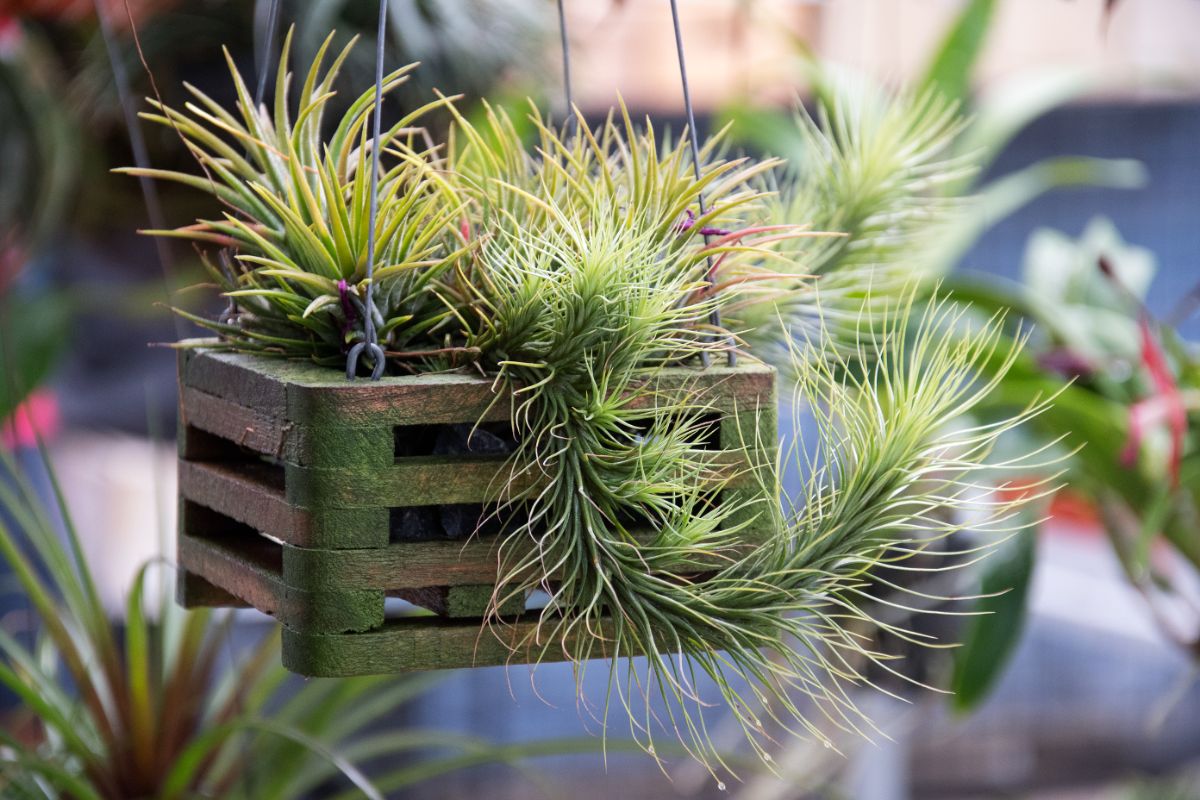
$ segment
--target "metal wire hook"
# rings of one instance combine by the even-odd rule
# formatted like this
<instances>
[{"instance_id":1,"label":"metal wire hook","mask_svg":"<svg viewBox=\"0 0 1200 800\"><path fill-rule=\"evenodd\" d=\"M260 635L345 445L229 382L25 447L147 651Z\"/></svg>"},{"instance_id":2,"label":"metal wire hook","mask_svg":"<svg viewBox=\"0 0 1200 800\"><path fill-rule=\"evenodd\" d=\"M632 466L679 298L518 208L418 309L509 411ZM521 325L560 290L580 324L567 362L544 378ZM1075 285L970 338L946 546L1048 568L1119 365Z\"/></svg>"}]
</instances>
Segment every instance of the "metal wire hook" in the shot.
<instances>
[{"instance_id":1,"label":"metal wire hook","mask_svg":"<svg viewBox=\"0 0 1200 800\"><path fill-rule=\"evenodd\" d=\"M346 376L348 380L355 380L359 357L365 349L373 363L371 379L378 380L382 377L386 360L386 354L377 342L362 341L355 344L349 352L347 359Z\"/></svg>"},{"instance_id":2,"label":"metal wire hook","mask_svg":"<svg viewBox=\"0 0 1200 800\"><path fill-rule=\"evenodd\" d=\"M371 378L378 381L384 372L386 356L382 348L378 345L374 319L374 305L373 300L374 286L373 277L375 257L378 204L378 160L382 134L383 68L388 4L388 0L380 0L377 33L373 116L373 136L370 163L370 191L367 266L366 312L364 316L364 341L352 347L347 357L346 372L348 380L355 380L360 355L365 350L374 361Z\"/></svg>"},{"instance_id":3,"label":"metal wire hook","mask_svg":"<svg viewBox=\"0 0 1200 800\"><path fill-rule=\"evenodd\" d=\"M110 65L135 164L141 169L146 170L151 166L146 141L139 122L129 76L119 51L112 25L106 8L101 0L92 0L99 30ZM167 227L165 216L156 184L147 176L139 176L138 181L147 212L147 217L153 229L161 230ZM169 303L172 297L172 278L175 272L175 264L169 247L164 237L156 236L154 240L164 284L164 290ZM186 326L182 318L172 314L177 337L181 339L186 336ZM133 27L133 19L131 15L129 22Z\"/></svg>"}]
</instances>

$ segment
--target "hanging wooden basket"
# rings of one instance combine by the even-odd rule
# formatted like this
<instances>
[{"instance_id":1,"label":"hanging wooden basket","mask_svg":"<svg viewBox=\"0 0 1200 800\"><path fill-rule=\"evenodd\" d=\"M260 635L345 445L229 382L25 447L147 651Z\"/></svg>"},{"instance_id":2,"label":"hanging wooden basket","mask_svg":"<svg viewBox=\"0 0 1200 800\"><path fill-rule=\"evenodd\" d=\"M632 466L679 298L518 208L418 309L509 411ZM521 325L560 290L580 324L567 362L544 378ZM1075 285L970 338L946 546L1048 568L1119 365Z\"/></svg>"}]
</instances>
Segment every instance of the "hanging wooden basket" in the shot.
<instances>
[{"instance_id":1,"label":"hanging wooden basket","mask_svg":"<svg viewBox=\"0 0 1200 800\"><path fill-rule=\"evenodd\" d=\"M490 632L481 633L483 615L498 578L497 536L474 530L506 480L496 478L507 458L496 444L504 441L510 405L496 398L491 381L458 373L389 377L376 382L347 382L337 369L194 347L180 350L179 599L184 606L252 606L283 623L283 666L309 676L342 676L504 664L529 660ZM716 500L738 504L762 490L752 470L770 461L776 436L774 370L759 364L670 369L658 386L665 391L699 391L715 413L712 460L734 476ZM407 600L435 613L387 615L384 602L391 596ZM502 609L515 636L534 624L519 607ZM491 447L456 447L481 419ZM738 533L751 543L763 532L752 523Z\"/></svg>"}]
</instances>

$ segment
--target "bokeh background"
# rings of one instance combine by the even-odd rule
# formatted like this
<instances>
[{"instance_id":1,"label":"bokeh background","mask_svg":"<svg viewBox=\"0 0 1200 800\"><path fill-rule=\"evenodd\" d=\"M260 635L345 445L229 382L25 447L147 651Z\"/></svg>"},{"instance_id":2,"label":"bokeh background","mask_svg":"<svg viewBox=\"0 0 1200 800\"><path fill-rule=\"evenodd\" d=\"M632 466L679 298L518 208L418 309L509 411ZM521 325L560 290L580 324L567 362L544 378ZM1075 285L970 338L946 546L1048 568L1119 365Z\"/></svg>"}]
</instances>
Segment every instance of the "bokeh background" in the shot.
<instances>
[{"instance_id":1,"label":"bokeh background","mask_svg":"<svg viewBox=\"0 0 1200 800\"><path fill-rule=\"evenodd\" d=\"M177 292L201 276L195 253L136 235L159 213L169 225L188 222L201 201L185 190L161 186L151 213L136 181L109 171L134 162L126 119L91 0L0 0L0 362L11 377L0 397L6 440L36 465L31 428L45 437L107 604L119 614L133 574L146 558L171 554L174 520L175 354L161 345L191 332L167 308L177 304L206 314L219 307L205 294ZM871 744L847 737L842 754L797 743L779 754L782 777L756 776L721 790L703 773L682 765L665 778L647 758L590 754L534 759L526 771L494 767L459 771L414 790L415 797L841 797L881 800L972 797L1200 797L1200 703L1195 654L1179 644L1197 635L1196 576L1164 551L1160 566L1180 588L1171 604L1151 607L1128 580L1089 507L1061 501L1040 531L1025 624L1008 667L986 702L969 715L955 714L943 696L923 690L867 699L882 731ZM957 268L1019 281L1055 265L1044 253L1082 238L1129 251L1156 272L1146 302L1164 317L1200 282L1200 0L1000 0L984 30L983 52L969 79L973 103L1036 107L992 163L985 178L1004 178L1065 155L1108 159L1098 175L1013 185L1016 201L996 212L987 232L956 258ZM959 0L682 0L683 29L700 128L730 123L736 148L779 152L788 142L772 134L772 120L807 98L808 59L847 66L895 88L912 83L966 3ZM562 109L558 23L553 0L393 0L388 61L424 63L403 101L412 104L436 88L517 107L527 95L552 109ZM229 0L108 0L118 65L129 77L135 102L157 91L170 104L186 80L223 99L230 95L221 46L246 70L253 70L267 4ZM603 117L620 97L637 114L677 132L684 117L667 0L565 0L576 102L588 117ZM392 724L466 732L500 742L586 734L565 669L545 667L536 696L524 674L494 668L449 674L410 703ZM283 20L297 25L298 52L311 53L329 30L365 35L349 70L356 85L369 81L375 4L369 0L284 2ZM153 166L187 168L187 157L169 131L147 126L143 132ZM270 621L246 611L236 635L250 638ZM1178 326L1186 338L1200 334L1195 315ZM928 680L945 686L945 673L932 663Z\"/></svg>"}]
</instances>

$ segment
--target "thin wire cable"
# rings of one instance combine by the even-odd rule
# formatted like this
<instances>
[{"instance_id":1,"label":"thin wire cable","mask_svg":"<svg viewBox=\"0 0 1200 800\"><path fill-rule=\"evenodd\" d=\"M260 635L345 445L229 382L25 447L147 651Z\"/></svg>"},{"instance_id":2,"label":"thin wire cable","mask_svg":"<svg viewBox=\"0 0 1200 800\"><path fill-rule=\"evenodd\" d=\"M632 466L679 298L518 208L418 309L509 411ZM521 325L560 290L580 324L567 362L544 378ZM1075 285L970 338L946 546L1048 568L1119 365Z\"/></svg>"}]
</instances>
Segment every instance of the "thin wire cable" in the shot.
<instances>
[{"instance_id":1,"label":"thin wire cable","mask_svg":"<svg viewBox=\"0 0 1200 800\"><path fill-rule=\"evenodd\" d=\"M375 311L373 301L374 286L373 277L375 256L378 203L378 158L382 135L383 68L384 62L388 0L380 0L377 33L373 117L373 139L370 162L370 191L367 264L367 287L364 317L364 341L357 343L348 353L346 371L347 379L352 380L356 377L358 359L365 348L373 361L372 380L379 380L383 374L386 356L378 344L374 318Z\"/></svg>"},{"instance_id":2,"label":"thin wire cable","mask_svg":"<svg viewBox=\"0 0 1200 800\"><path fill-rule=\"evenodd\" d=\"M260 51L256 57L257 82L255 96L255 109L262 105L264 99L267 82L268 68L272 58L277 32L280 4L280 0L270 0L265 35L256 38L256 44Z\"/></svg>"},{"instance_id":3,"label":"thin wire cable","mask_svg":"<svg viewBox=\"0 0 1200 800\"><path fill-rule=\"evenodd\" d=\"M93 0L99 30L111 68L135 164L142 170L150 169L150 161L145 140L133 101L128 73L118 51L115 37L110 20L102 0ZM151 227L156 230L164 230L167 226L156 184L145 175L137 177ZM154 240L163 280L164 289L169 304L172 296L172 278L174 274L174 260L165 237L155 236ZM183 319L176 314L171 314L178 339L186 338L188 332Z\"/></svg>"},{"instance_id":4,"label":"thin wire cable","mask_svg":"<svg viewBox=\"0 0 1200 800\"><path fill-rule=\"evenodd\" d=\"M568 134L574 133L577 125L573 95L571 75L571 64L568 31L564 7L564 0L557 0L562 57L562 67L566 109L566 120L565 129Z\"/></svg>"},{"instance_id":5,"label":"thin wire cable","mask_svg":"<svg viewBox=\"0 0 1200 800\"><path fill-rule=\"evenodd\" d=\"M265 29L258 24L261 17L257 10L257 2L254 20L256 29L254 37L256 80L253 111L256 115L263 105L267 83L268 68L273 59L281 0L270 0ZM234 272L232 266L231 250L227 247L219 253L219 265L229 281L234 283ZM236 324L238 313L237 300L231 296L220 319L221 323ZM248 157L251 152L252 145L247 143L245 150Z\"/></svg>"},{"instance_id":6,"label":"thin wire cable","mask_svg":"<svg viewBox=\"0 0 1200 800\"><path fill-rule=\"evenodd\" d=\"M700 155L697 130L689 83L677 0L670 0L670 5L685 109L692 157L694 178L698 182L701 178ZM710 254L707 260L706 281L710 287L715 285L715 264ZM709 316L710 324L717 328L721 325L720 310L714 306ZM730 338L730 346L727 352L728 364L735 367L737 358L733 341ZM698 195L698 203L701 218L707 213L707 204L702 190ZM710 243L710 237L706 232L703 236L706 246ZM708 366L707 353L702 353L704 364Z\"/></svg>"}]
</instances>

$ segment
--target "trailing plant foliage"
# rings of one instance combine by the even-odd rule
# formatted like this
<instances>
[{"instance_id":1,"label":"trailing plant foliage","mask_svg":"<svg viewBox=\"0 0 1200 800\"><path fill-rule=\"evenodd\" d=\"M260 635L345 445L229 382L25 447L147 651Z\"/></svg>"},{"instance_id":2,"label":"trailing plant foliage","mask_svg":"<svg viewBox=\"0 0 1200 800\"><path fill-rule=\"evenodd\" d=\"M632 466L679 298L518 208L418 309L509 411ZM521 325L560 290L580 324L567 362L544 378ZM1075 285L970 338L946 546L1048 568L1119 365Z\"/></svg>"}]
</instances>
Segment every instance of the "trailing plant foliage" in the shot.
<instances>
[{"instance_id":1,"label":"trailing plant foliage","mask_svg":"<svg viewBox=\"0 0 1200 800\"><path fill-rule=\"evenodd\" d=\"M673 502L658 507L655 489L671 490L672 469L686 462L666 449L687 453L689 426L655 432L653 448L630 447L620 428L632 420L610 415L608 440L586 439L598 428L564 429L532 454L540 463L570 472L571 480L557 480L534 502L550 532L536 535L536 547L509 545L525 559L509 559L511 585L544 588L552 595L537 631L519 645L550 653L565 639L577 642L571 653L581 663L589 657L649 656L641 666L631 661L627 684L611 683L601 719L615 706L629 713L632 733L654 754L654 739L665 731L680 738L693 756L714 770L726 766L707 729L705 684L729 707L757 752L769 762L771 740L782 730L828 741L826 724L863 733L870 725L854 708L851 689L867 684L866 666L895 669L854 632L860 624L924 644L922 636L870 616L883 591L906 592L890 575L913 569L949 569L955 562L929 567L903 563L965 525L995 541L1022 527L1014 512L1039 490L1029 485L1021 498L1005 500L981 493L976 477L998 437L1038 411L1036 404L1001 422L963 430L950 424L989 393L997 379L979 382L976 374L986 363L1001 376L1016 355L993 322L954 338L946 330L963 324L963 311L939 306L911 325L903 308L881 334L865 333L854 361L816 340L793 352L796 414L811 408L821 431L819 453L790 452L811 474L803 492L779 513L767 497L778 496L781 486L766 484L759 512L779 516L769 539L747 553L720 523L733 509L710 510L695 501L694 482L681 484ZM654 534L644 543L606 514L613 505L629 508L629 497L654 523ZM717 565L715 573L696 583L673 578L666 571L677 564ZM1037 464L1022 460L990 467L999 471L1036 469ZM561 584L547 583L547 574L563 575ZM535 398L519 406L541 410Z\"/></svg>"},{"instance_id":2,"label":"trailing plant foliage","mask_svg":"<svg viewBox=\"0 0 1200 800\"><path fill-rule=\"evenodd\" d=\"M1019 347L1001 348L998 322L969 328L961 311L940 304L911 322L912 301L887 303L848 281L829 296L859 299L861 318L808 316L800 329L796 309L819 309L808 272L851 275L884 257L898 269L909 238L942 204L912 197L951 166L940 154L958 124L952 106L921 98L911 116L885 103L806 125L820 159L778 197L765 181L777 162L723 158L718 137L702 146L700 177L692 175L687 140L658 143L649 124L639 132L623 109L592 130L581 117L561 132L532 112L536 141L531 153L509 117L493 108L474 125L441 99L456 121L445 147L428 144L406 116L373 145L364 133L373 98L357 100L324 143L319 116L344 51L325 72L311 68L291 121L285 49L273 114L254 108L237 73L239 119L202 97L182 112L163 108L148 116L189 140L207 177L150 172L209 192L232 210L171 234L233 249L228 268L213 275L237 309L230 321L205 323L232 349L336 362L360 335L361 315L376 313L392 367L413 370L468 365L506 389L519 446L509 462L510 504L494 513L517 520L506 530L494 608L537 588L550 596L532 635L511 645L540 659L561 648L582 666L588 658L649 656L618 686L614 669L602 717L616 706L628 712L634 735L651 753L665 730L712 771L728 768L708 734L702 677L712 683L764 760L775 727L825 738L817 718L857 731L865 726L850 697L867 663L887 664L852 631L860 623L920 641L920 636L871 618L871 588L886 584L888 571L960 527L969 508L974 525L1004 534L1013 504L984 497L975 476L997 437L1037 409L966 431L949 427L999 380L977 381L983 365L1002 375ZM714 502L726 476L702 454L708 408L703 395L658 391L666 367L702 363L743 345L743 332L783 345L765 351L792 376L796 409L811 408L820 426L824 451L810 464L802 447L790 454L810 477L804 494L779 508L778 464L754 464L760 491L748 501ZM373 224L381 242L373 309L365 309L365 232ZM369 220L365 164L370 146L380 149L380 213ZM766 540L748 548L739 525L756 515L771 522ZM851 236L831 239L813 226L842 228ZM497 636L509 635L495 614L489 621ZM385 90L405 79L403 69L388 77ZM745 408L748 418L775 409Z\"/></svg>"}]
</instances>

